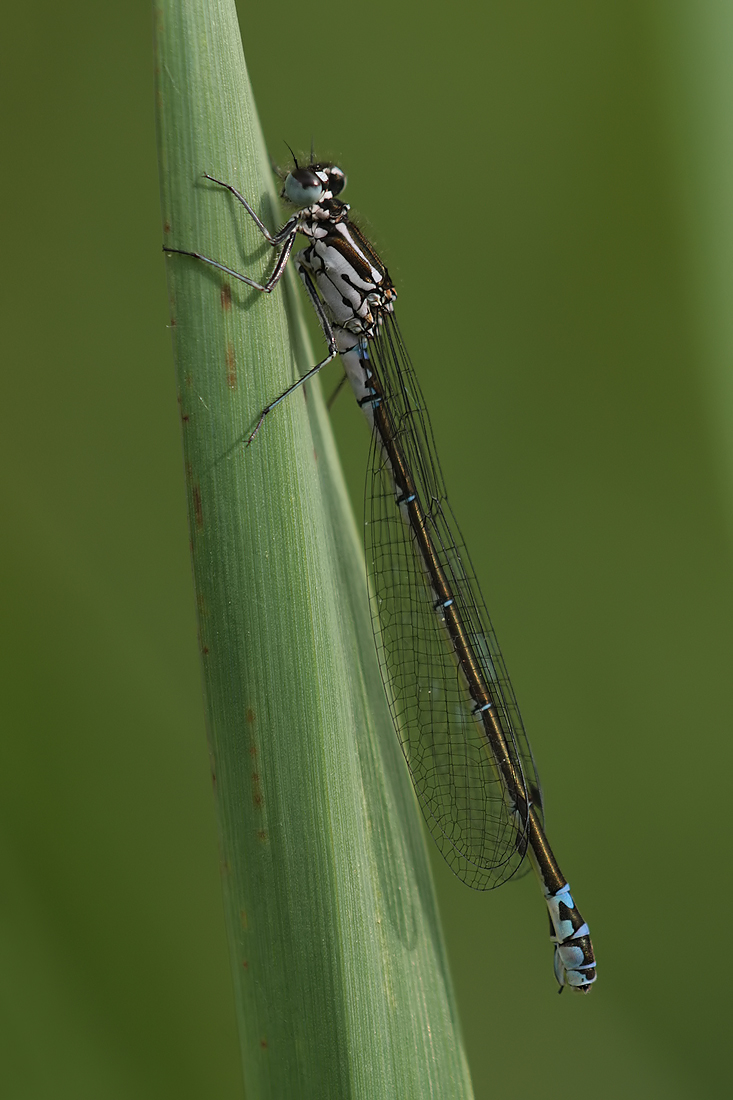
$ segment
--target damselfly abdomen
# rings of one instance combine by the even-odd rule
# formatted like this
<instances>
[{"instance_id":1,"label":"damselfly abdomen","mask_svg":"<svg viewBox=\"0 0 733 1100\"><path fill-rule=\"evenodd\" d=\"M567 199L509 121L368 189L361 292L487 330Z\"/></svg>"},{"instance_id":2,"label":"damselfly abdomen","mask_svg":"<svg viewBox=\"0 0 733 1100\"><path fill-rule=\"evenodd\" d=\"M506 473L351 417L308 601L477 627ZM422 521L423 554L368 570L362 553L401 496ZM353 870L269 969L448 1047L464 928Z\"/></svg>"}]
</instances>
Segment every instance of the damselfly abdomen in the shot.
<instances>
[{"instance_id":1,"label":"damselfly abdomen","mask_svg":"<svg viewBox=\"0 0 733 1100\"><path fill-rule=\"evenodd\" d=\"M264 409L246 443L251 443L269 412L338 354L372 431L365 546L372 587L372 615L381 670L394 722L427 824L448 864L465 883L480 890L499 886L530 863L539 877L549 912L558 984L587 994L597 975L590 935L545 837L541 788L517 703L473 568L447 500L424 400L394 316L395 290L384 265L364 235L349 219L349 206L338 198L347 181L341 169L331 163L296 165L284 181L283 198L298 209L273 235L234 186L207 175L237 198L279 255L268 281L262 284L198 252L169 248L165 251L194 257L267 294L282 277L298 231L308 239L307 247L296 255L295 264L328 343L328 355Z\"/></svg>"}]
</instances>

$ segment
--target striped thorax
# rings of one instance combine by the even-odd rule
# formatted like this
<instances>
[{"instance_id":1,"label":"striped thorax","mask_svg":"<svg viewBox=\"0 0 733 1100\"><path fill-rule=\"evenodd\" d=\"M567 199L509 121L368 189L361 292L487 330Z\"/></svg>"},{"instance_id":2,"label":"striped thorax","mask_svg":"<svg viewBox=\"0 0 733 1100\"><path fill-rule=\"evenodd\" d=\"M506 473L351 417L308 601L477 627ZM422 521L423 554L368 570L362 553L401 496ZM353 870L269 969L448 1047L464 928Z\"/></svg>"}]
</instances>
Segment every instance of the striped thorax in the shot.
<instances>
[{"instance_id":1,"label":"striped thorax","mask_svg":"<svg viewBox=\"0 0 733 1100\"><path fill-rule=\"evenodd\" d=\"M283 189L286 197L294 202L317 193L319 186L323 189L317 200L301 210L298 215L298 230L312 242L294 258L302 279L308 272L312 277L334 327L358 335L372 337L384 314L392 311L396 293L383 263L359 229L349 221L349 206L336 197L345 185L346 179L342 171L334 165L316 165L297 169L288 175Z\"/></svg>"}]
</instances>

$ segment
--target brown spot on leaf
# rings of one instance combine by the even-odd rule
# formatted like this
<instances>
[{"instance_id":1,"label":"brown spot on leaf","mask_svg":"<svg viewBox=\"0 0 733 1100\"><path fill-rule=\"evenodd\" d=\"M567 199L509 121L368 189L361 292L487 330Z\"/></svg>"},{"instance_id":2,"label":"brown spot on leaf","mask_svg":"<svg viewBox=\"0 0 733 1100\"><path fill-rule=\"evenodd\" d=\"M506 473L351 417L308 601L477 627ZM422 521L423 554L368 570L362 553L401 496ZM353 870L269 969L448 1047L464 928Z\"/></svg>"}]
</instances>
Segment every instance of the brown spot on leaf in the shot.
<instances>
[{"instance_id":1,"label":"brown spot on leaf","mask_svg":"<svg viewBox=\"0 0 733 1100\"><path fill-rule=\"evenodd\" d=\"M221 305L223 310L227 311L231 309L232 301L232 294L230 284L225 282L221 288L220 295Z\"/></svg>"},{"instance_id":2,"label":"brown spot on leaf","mask_svg":"<svg viewBox=\"0 0 733 1100\"><path fill-rule=\"evenodd\" d=\"M252 772L252 795L253 803L256 807L260 807L263 802L263 798L260 781L260 775L256 772Z\"/></svg>"},{"instance_id":3,"label":"brown spot on leaf","mask_svg":"<svg viewBox=\"0 0 733 1100\"><path fill-rule=\"evenodd\" d=\"M252 723L255 721L255 715L254 711L249 707L246 712L246 718L247 722Z\"/></svg>"},{"instance_id":4,"label":"brown spot on leaf","mask_svg":"<svg viewBox=\"0 0 733 1100\"><path fill-rule=\"evenodd\" d=\"M259 830L256 835L259 841L266 842L268 839L268 835L266 830Z\"/></svg>"},{"instance_id":5,"label":"brown spot on leaf","mask_svg":"<svg viewBox=\"0 0 733 1100\"><path fill-rule=\"evenodd\" d=\"M207 655L209 654L209 647L207 646L203 646L202 649L202 654L206 656Z\"/></svg>"},{"instance_id":6,"label":"brown spot on leaf","mask_svg":"<svg viewBox=\"0 0 733 1100\"><path fill-rule=\"evenodd\" d=\"M164 224L164 233L166 234L170 234L171 230L171 228L170 224L167 220Z\"/></svg>"},{"instance_id":7,"label":"brown spot on leaf","mask_svg":"<svg viewBox=\"0 0 733 1100\"><path fill-rule=\"evenodd\" d=\"M266 1049L268 1045L268 1043L266 1039L261 1039L260 1041L260 1045L262 1049Z\"/></svg>"},{"instance_id":8,"label":"brown spot on leaf","mask_svg":"<svg viewBox=\"0 0 733 1100\"><path fill-rule=\"evenodd\" d=\"M245 970L249 969L248 968L248 962L247 960L243 960L242 963L242 968Z\"/></svg>"}]
</instances>

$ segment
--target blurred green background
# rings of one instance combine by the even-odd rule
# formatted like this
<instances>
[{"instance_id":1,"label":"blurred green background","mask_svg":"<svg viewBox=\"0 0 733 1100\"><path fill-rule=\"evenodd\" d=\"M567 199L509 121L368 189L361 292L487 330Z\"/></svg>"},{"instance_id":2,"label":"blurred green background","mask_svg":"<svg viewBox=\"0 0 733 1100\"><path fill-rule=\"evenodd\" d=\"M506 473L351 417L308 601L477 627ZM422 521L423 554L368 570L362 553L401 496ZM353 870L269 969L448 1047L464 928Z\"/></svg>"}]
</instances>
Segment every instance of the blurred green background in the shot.
<instances>
[{"instance_id":1,"label":"blurred green background","mask_svg":"<svg viewBox=\"0 0 733 1100\"><path fill-rule=\"evenodd\" d=\"M733 645L730 317L733 9L718 2L517 2L338 5L305 9L289 0L257 9L239 3L245 50L272 156L286 162L285 142L337 158L351 178L346 196L381 250L400 291L399 318L430 405L447 482L515 683L545 786L549 835L595 937L600 979L590 999L555 996L543 903L529 878L489 895L472 894L435 858L436 879L476 1096L728 1097L731 884L726 864L730 762L730 661ZM203 724L158 200L149 5L39 2L5 11L2 81L2 477L4 485L0 875L0 1087L6 1100L242 1098ZM345 393L332 413L359 515L368 441L358 411Z\"/></svg>"}]
</instances>

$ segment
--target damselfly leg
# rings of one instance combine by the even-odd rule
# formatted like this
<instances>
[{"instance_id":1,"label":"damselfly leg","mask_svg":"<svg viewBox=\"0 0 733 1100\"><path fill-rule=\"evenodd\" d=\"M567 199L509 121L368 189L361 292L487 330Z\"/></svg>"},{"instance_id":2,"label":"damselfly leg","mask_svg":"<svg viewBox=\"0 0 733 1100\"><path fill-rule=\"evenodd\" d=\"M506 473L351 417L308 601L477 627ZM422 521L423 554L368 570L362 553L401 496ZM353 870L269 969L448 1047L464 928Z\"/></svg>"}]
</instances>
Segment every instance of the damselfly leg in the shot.
<instances>
[{"instance_id":1,"label":"damselfly leg","mask_svg":"<svg viewBox=\"0 0 733 1100\"><path fill-rule=\"evenodd\" d=\"M169 254L177 254L191 257L209 265L267 295L276 287L283 275L299 229L297 214L288 220L278 233L272 234L238 190L231 185L204 172L205 178L225 188L240 202L251 217L269 244L275 247L282 246L272 273L266 283L262 284L219 262L196 251L164 246L164 251ZM255 438L267 416L286 398L310 380L339 353L332 328L317 291L309 275L296 258L296 266L317 316L328 345L328 355L297 380L261 411L254 428L243 444L248 447Z\"/></svg>"}]
</instances>

